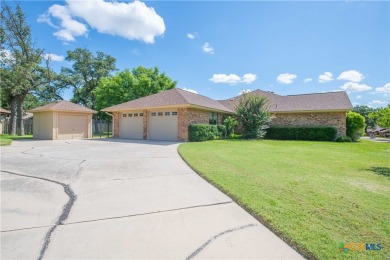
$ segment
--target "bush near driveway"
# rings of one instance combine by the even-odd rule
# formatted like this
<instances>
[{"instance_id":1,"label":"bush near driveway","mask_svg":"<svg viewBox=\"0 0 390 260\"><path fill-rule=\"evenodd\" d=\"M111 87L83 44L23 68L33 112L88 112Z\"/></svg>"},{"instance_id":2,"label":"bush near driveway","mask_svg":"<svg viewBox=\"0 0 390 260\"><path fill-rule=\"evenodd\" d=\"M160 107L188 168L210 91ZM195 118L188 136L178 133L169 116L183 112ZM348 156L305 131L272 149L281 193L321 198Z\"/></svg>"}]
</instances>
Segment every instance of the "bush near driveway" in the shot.
<instances>
[{"instance_id":1,"label":"bush near driveway","mask_svg":"<svg viewBox=\"0 0 390 260\"><path fill-rule=\"evenodd\" d=\"M194 124L189 126L189 141L192 142L199 142L225 138L226 134L226 127L223 125L219 125L199 124Z\"/></svg>"},{"instance_id":2,"label":"bush near driveway","mask_svg":"<svg viewBox=\"0 0 390 260\"><path fill-rule=\"evenodd\" d=\"M360 137L364 135L365 131L366 124L365 123L365 118L361 115L355 112L350 112L347 113L346 123L347 121L347 136L348 136L353 140L351 141L356 141L360 139Z\"/></svg>"},{"instance_id":3,"label":"bush near driveway","mask_svg":"<svg viewBox=\"0 0 390 260\"><path fill-rule=\"evenodd\" d=\"M317 126L313 127L305 126L297 127L276 126L268 128L266 134L265 139L282 140L297 140L320 141L334 141L337 136L337 130L335 127Z\"/></svg>"},{"instance_id":4,"label":"bush near driveway","mask_svg":"<svg viewBox=\"0 0 390 260\"><path fill-rule=\"evenodd\" d=\"M178 146L181 155L193 169L210 182L226 193L277 234L297 247L309 259L390 259L390 182L389 175L390 169L389 160L390 144L365 141L350 143L298 141L281 141L265 140L259 141L237 140L219 140L202 143L185 143ZM349 251L345 253L338 250L340 243L382 243L383 250L378 251Z\"/></svg>"}]
</instances>

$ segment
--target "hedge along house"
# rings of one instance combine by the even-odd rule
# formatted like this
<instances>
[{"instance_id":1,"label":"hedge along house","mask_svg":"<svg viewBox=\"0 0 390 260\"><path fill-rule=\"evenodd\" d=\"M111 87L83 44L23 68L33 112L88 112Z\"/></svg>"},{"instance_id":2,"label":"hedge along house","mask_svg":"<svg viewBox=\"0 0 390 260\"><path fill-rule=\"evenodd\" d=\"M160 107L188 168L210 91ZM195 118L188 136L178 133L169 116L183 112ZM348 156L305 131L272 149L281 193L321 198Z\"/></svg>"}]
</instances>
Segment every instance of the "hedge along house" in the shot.
<instances>
[{"instance_id":1,"label":"hedge along house","mask_svg":"<svg viewBox=\"0 0 390 260\"><path fill-rule=\"evenodd\" d=\"M234 112L217 101L204 96L192 93L181 89L176 88L145 97L103 109L102 111L112 113L114 120L114 137L135 139L154 140L181 141L188 141L188 126L192 124L222 124L222 117L225 115L234 114Z\"/></svg>"},{"instance_id":2,"label":"hedge along house","mask_svg":"<svg viewBox=\"0 0 390 260\"><path fill-rule=\"evenodd\" d=\"M34 139L47 139L51 140L60 139L69 139L92 138L92 114L97 113L97 112L88 108L66 101L60 101L58 102L52 103L30 110L29 112L33 113L33 135Z\"/></svg>"},{"instance_id":3,"label":"hedge along house","mask_svg":"<svg viewBox=\"0 0 390 260\"><path fill-rule=\"evenodd\" d=\"M346 135L346 113L354 108L353 107L347 94L345 91L307 94L282 96L274 93L260 90L256 90L249 93L251 95L257 95L266 97L269 102L269 109L274 117L270 123L270 126L335 126L339 135ZM219 102L234 111L242 95L225 100L220 100Z\"/></svg>"}]
</instances>

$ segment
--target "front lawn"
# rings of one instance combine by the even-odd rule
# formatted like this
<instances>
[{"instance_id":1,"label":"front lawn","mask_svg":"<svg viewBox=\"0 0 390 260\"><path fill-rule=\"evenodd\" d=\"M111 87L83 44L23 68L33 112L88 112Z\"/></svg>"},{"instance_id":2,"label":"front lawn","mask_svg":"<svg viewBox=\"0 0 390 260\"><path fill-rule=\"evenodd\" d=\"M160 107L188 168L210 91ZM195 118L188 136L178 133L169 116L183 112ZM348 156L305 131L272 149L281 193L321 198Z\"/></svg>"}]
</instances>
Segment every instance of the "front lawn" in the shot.
<instances>
[{"instance_id":1,"label":"front lawn","mask_svg":"<svg viewBox=\"0 0 390 260\"><path fill-rule=\"evenodd\" d=\"M32 139L33 137L33 135L26 135L20 136L4 134L1 134L0 137L0 146L2 146L11 145L12 141L12 140L25 139Z\"/></svg>"},{"instance_id":2,"label":"front lawn","mask_svg":"<svg viewBox=\"0 0 390 260\"><path fill-rule=\"evenodd\" d=\"M312 142L288 141L253 141L227 140L198 143L184 143L179 146L179 152L194 170L230 196L271 229L310 258L329 259L350 257L355 258L390 259L390 144L365 141L356 143ZM376 251L356 251L340 252L338 248L341 243L366 243L381 244L384 249Z\"/></svg>"}]
</instances>

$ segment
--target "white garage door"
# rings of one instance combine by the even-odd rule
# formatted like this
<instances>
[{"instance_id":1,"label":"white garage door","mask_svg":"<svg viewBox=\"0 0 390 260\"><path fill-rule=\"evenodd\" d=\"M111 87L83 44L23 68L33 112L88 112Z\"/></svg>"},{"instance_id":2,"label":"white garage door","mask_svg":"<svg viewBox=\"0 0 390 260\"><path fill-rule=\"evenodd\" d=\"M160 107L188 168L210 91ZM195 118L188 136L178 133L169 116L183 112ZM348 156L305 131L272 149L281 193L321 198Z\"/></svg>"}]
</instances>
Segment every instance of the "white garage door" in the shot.
<instances>
[{"instance_id":1,"label":"white garage door","mask_svg":"<svg viewBox=\"0 0 390 260\"><path fill-rule=\"evenodd\" d=\"M177 110L159 110L157 111L153 111L149 112L149 123L148 128L149 132L148 139L153 140L157 140L178 141L178 121Z\"/></svg>"},{"instance_id":2,"label":"white garage door","mask_svg":"<svg viewBox=\"0 0 390 260\"><path fill-rule=\"evenodd\" d=\"M124 113L120 113L120 138L141 139L143 139L143 113L141 112L128 112Z\"/></svg>"},{"instance_id":3,"label":"white garage door","mask_svg":"<svg viewBox=\"0 0 390 260\"><path fill-rule=\"evenodd\" d=\"M88 136L88 115L78 115L62 114L58 114L58 139L66 139L83 138L87 138Z\"/></svg>"}]
</instances>

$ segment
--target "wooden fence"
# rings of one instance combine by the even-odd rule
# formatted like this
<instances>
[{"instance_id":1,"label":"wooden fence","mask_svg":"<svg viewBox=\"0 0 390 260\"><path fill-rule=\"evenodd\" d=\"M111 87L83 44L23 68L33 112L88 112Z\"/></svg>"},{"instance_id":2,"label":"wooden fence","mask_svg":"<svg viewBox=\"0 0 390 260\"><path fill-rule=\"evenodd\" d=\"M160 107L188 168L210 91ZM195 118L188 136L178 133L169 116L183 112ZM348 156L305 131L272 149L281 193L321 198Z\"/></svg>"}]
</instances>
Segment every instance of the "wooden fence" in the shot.
<instances>
[{"instance_id":1,"label":"wooden fence","mask_svg":"<svg viewBox=\"0 0 390 260\"><path fill-rule=\"evenodd\" d=\"M23 122L25 134L28 135L33 134L33 122L32 118L28 118L30 119L24 119ZM9 118L4 118L6 119L2 119L1 122L2 127L1 128L1 134L9 134L9 133L11 126Z\"/></svg>"}]
</instances>

